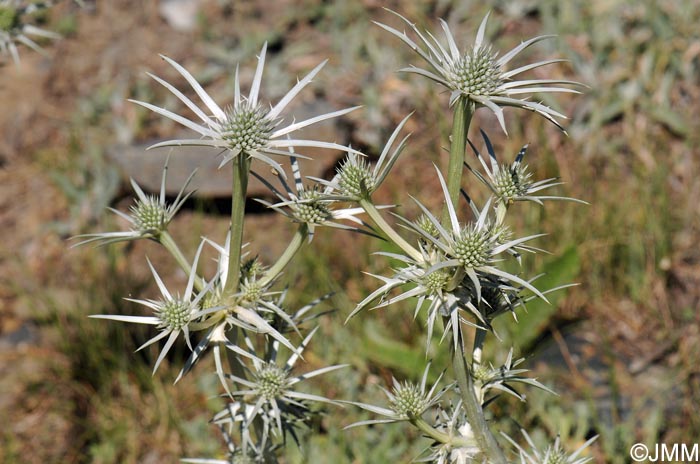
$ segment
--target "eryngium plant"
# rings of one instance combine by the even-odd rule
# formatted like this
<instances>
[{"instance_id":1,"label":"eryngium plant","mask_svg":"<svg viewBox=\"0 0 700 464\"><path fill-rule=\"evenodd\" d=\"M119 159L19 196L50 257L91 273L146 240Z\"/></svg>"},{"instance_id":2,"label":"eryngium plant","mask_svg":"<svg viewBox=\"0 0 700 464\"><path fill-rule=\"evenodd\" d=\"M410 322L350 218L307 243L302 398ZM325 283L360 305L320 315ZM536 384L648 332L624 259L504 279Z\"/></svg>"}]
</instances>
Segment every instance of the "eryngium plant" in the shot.
<instances>
[{"instance_id":1,"label":"eryngium plant","mask_svg":"<svg viewBox=\"0 0 700 464\"><path fill-rule=\"evenodd\" d=\"M547 293L564 288L539 289L535 278L505 265L520 264L523 255L542 251L532 244L542 234L516 235L507 224L514 205L526 201L542 205L547 200L576 200L542 192L560 184L556 179L537 180L524 162L525 146L510 163L501 161L484 131L485 156L467 137L472 114L480 107L490 108L505 132L502 106L513 106L533 111L555 123L565 115L518 95L546 92L575 92L576 82L557 80L512 80L517 75L561 60L538 61L509 70L505 68L521 50L550 36L531 38L501 57L485 40L486 18L481 23L472 47L461 53L445 21L440 20L447 42L441 43L430 33L423 34L401 15L423 46L389 25L378 24L412 48L431 68L408 67L403 70L428 78L451 90L448 107L453 113L449 166L446 175L435 169L445 199L440 212L432 211L413 195L421 216L407 219L390 206L377 206L374 196L407 146L409 136L402 133L410 115L401 121L386 142L374 166L358 151L333 142L292 138L295 131L354 110L349 108L290 123L281 118L286 106L317 76L325 61L304 77L277 103L268 107L259 102L266 50L263 44L249 93L243 94L237 66L232 102L217 104L189 71L171 59L163 57L184 78L204 106L200 106L173 85L152 75L190 111L184 114L146 102L135 102L196 132L198 137L165 141L152 148L192 145L212 147L212 156L223 155L221 166L232 170L231 226L223 243L204 237L191 262L167 230L188 195L186 182L174 202L167 203L164 192L166 164L160 196L149 196L133 181L137 198L129 213L114 211L130 224L130 230L84 235L80 244L100 244L147 239L162 245L188 275L187 287L180 294L167 287L152 264L148 263L161 295L158 299L128 299L145 307L146 316L102 315L96 317L118 321L154 325L158 333L143 346L165 341L155 364L154 372L177 342L192 351L176 380L189 373L210 353L227 405L211 419L228 444L225 459L185 459L193 463L277 463L290 436L296 441L318 411L318 405L356 406L379 416L347 427L408 422L432 441L419 462L448 463L505 463L509 461L484 417L484 409L502 391L524 400L515 386L530 386L551 391L520 367L524 359L513 359L513 347L502 364L485 360L484 343L499 315L513 314L534 297L547 301ZM312 370L296 368L317 329L308 327L319 314L311 310L329 297L325 295L298 309L288 306L279 278L299 250L311 243L317 228L321 226L368 234L391 242L398 251L380 253L397 263L389 275L374 275L383 284L356 305L348 318L410 299L415 303L414 315L427 310L427 342L430 349L435 331L444 342L433 348L449 350L451 362L431 385L428 381L431 365L428 360L420 383L395 380L386 392L386 405L375 405L306 393L299 388L303 381L347 366L335 365ZM277 200L259 202L286 217L297 230L284 252L271 264L246 256L242 242L246 193L252 158L266 163L279 173L279 187L259 177ZM297 159L307 147L339 149L348 154L332 179L303 178ZM542 452L524 431L525 447L504 435L522 463L586 463L582 448L568 455L558 440ZM467 195L461 177L466 168L490 195L480 206ZM219 256L216 272L208 276L197 265L206 246ZM467 143L471 146L476 162L465 162ZM387 209L404 231L402 233L385 217ZM287 179L282 163L288 162L294 178Z\"/></svg>"}]
</instances>

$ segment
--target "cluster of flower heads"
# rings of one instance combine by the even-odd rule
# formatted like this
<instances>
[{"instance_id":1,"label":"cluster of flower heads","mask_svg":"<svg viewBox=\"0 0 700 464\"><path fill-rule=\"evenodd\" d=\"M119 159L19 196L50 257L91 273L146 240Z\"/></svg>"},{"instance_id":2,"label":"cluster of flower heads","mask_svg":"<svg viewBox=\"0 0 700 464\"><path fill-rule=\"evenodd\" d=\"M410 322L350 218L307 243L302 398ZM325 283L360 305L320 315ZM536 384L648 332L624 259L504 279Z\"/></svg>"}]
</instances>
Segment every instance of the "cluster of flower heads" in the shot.
<instances>
[{"instance_id":1,"label":"cluster of flower heads","mask_svg":"<svg viewBox=\"0 0 700 464\"><path fill-rule=\"evenodd\" d=\"M22 0L0 0L0 54L9 55L15 63L19 65L20 59L17 44L22 44L42 54L46 53L35 40L38 38L56 40L60 38L59 34L38 27L33 24L33 17L38 16L52 6L52 1L36 2L30 2Z\"/></svg>"},{"instance_id":2,"label":"cluster of flower heads","mask_svg":"<svg viewBox=\"0 0 700 464\"><path fill-rule=\"evenodd\" d=\"M192 265L180 263L188 272L188 282L182 295L168 290L149 260L148 264L162 296L157 299L129 299L153 312L147 316L100 315L94 317L156 326L158 333L140 348L165 340L154 367L154 373L179 338L192 350L177 379L190 372L206 352L212 351L217 374L229 403L212 420L220 429L228 445L228 460L189 459L184 462L213 463L275 462L280 443L303 427L313 415L312 403L337 404L341 402L297 390L301 381L340 369L345 365L328 366L296 376L292 371L317 329L302 337L301 327L320 314L309 311L328 297L323 297L292 313L284 302L286 293L272 290L282 270L276 265L267 268L257 258L243 259L235 293L231 291L229 271L233 254L229 236L222 245L205 238L199 246ZM446 213L440 218L414 197L422 216L413 221L394 213L400 225L412 234L414 245L399 237L402 253L381 253L398 263L390 276L374 276L384 284L359 303L349 318L366 309L382 308L403 300L416 299L415 315L427 305L428 347L435 329L443 321L442 339L451 338L455 352L464 352L464 324L491 331L494 318L523 306L531 297L546 300L546 292L535 288L534 279L503 270L501 262L510 259L520 260L521 253L541 251L529 243L542 235L515 237L505 222L506 212L515 201L572 200L540 193L559 184L554 178L536 182L523 161L525 146L510 164L499 164L489 138L482 132L489 160L469 141L481 169L465 165L490 190L491 196L480 208L464 193L471 219L462 223L439 169L437 173L445 199ZM367 212L377 223L378 208L372 202L372 194L380 187L406 146L408 136L399 137L410 115L403 119L390 136L375 164L356 150L335 143L291 138L294 132L330 118L341 116L356 108L345 109L286 124L281 113L312 80L326 63L321 63L295 85L277 104L265 107L259 100L266 50L263 45L248 96L242 94L236 68L233 103L223 107L217 104L188 70L169 58L163 57L185 80L203 103L202 107L159 76L151 75L194 114L194 119L146 102L137 103L198 133L200 138L168 140L150 148L187 145L209 146L222 156L222 162L258 159L279 173L280 189L258 176L278 201L258 200L299 224L310 242L318 226L327 226L375 235L380 235L357 216ZM501 106L514 106L534 111L554 122L563 115L542 104L516 98L522 94L544 92L576 92L558 84L573 85L571 81L539 80L511 81L514 75L561 60L548 60L505 71L505 67L517 53L548 36L532 38L500 58L484 41L487 16L482 22L472 49L461 55L446 23L441 21L447 41L446 48L430 34L426 36L404 18L428 50L423 50L405 34L385 25L378 25L401 39L430 64L432 71L413 67L404 70L428 77L452 90L451 104L460 99L493 110L505 132ZM461 401L443 408L444 396L458 388L453 384L438 388L443 375L428 389L429 364L419 384L394 380L392 390L385 390L390 407L348 402L383 418L358 422L351 426L409 421L429 434L450 438L435 441L423 462L470 463L482 459ZM113 210L131 225L128 231L84 235L80 244L96 242L102 244L146 238L160 242L183 260L166 229L191 193L185 193L190 178L171 204L165 198L166 163L159 197L149 196L132 180L137 199L128 214ZM516 366L523 360L512 361L512 350L502 367L473 363L473 379L483 405L489 392L504 391L523 399L511 384L519 383L547 389ZM332 180L310 178L312 185L306 185L300 171L295 148L307 147L339 149L348 153ZM523 463L583 463L577 452L567 458L557 443L543 454L534 449L530 454L517 446ZM208 280L199 274L198 262L206 244L218 254L217 272ZM290 162L293 179L289 183L283 167L273 156L282 156ZM292 352L283 363L278 360L281 346ZM432 426L423 420L430 413L436 413ZM235 358L226 371L224 354ZM382 227L387 224L376 224L387 236L397 238ZM302 340L298 346L291 341L297 336Z\"/></svg>"}]
</instances>

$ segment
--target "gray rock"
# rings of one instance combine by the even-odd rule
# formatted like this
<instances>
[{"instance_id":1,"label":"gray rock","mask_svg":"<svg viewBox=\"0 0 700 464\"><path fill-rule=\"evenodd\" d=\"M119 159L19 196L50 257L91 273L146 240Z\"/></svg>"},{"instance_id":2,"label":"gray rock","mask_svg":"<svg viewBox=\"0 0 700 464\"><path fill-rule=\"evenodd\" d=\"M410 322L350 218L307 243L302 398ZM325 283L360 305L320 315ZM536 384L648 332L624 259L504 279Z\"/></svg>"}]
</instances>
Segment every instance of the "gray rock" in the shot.
<instances>
[{"instance_id":1,"label":"gray rock","mask_svg":"<svg viewBox=\"0 0 700 464\"><path fill-rule=\"evenodd\" d=\"M176 30L186 32L193 30L197 23L197 15L200 5L200 0L161 0L158 7L160 15L165 19L168 24Z\"/></svg>"}]
</instances>

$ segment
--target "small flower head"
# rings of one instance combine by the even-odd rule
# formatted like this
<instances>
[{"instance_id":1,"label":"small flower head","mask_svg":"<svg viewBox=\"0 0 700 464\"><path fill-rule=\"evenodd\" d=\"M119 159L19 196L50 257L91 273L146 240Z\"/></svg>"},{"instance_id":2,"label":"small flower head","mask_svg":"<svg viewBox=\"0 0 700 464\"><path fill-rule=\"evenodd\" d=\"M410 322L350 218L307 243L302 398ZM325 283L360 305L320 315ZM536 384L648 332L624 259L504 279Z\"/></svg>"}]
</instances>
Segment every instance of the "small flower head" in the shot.
<instances>
[{"instance_id":1,"label":"small flower head","mask_svg":"<svg viewBox=\"0 0 700 464\"><path fill-rule=\"evenodd\" d=\"M192 307L189 301L185 301L182 297L174 297L173 299L161 301L157 308L156 307L155 312L160 321L158 328L165 329L171 331L177 331L183 329L190 321L192 314Z\"/></svg>"},{"instance_id":2,"label":"small flower head","mask_svg":"<svg viewBox=\"0 0 700 464\"><path fill-rule=\"evenodd\" d=\"M566 452L561 445L561 441L558 435L553 444L548 445L544 451L538 449L529 435L526 431L521 429L521 432L530 448L528 451L508 436L502 433L505 439L513 445L519 453L521 464L585 464L593 459L590 457L579 457L583 451L597 439L597 435L587 441L574 452L570 453Z\"/></svg>"},{"instance_id":3,"label":"small flower head","mask_svg":"<svg viewBox=\"0 0 700 464\"><path fill-rule=\"evenodd\" d=\"M244 101L237 107L229 108L226 112L226 119L222 125L222 138L228 142L229 149L233 151L248 152L259 150L269 142L270 136L274 128L274 122L266 118L266 112L260 105L254 106Z\"/></svg>"},{"instance_id":4,"label":"small flower head","mask_svg":"<svg viewBox=\"0 0 700 464\"><path fill-rule=\"evenodd\" d=\"M256 393L266 400L269 401L273 400L282 394L287 385L289 376L289 372L273 363L267 363L262 366L260 370L255 373Z\"/></svg>"},{"instance_id":5,"label":"small flower head","mask_svg":"<svg viewBox=\"0 0 700 464\"><path fill-rule=\"evenodd\" d=\"M189 334L189 325L206 313L201 307L201 303L212 287L211 283L195 295L194 287L197 276L197 265L204 243L203 241L197 250L185 291L182 295L170 293L149 260L148 264L161 294L161 298L157 300L140 300L127 298L127 300L140 304L152 310L155 316L96 315L91 317L126 322L154 325L159 329L159 333L141 346L140 350L167 337L165 344L155 363L153 371L154 373L180 335L184 334L187 345L192 349Z\"/></svg>"},{"instance_id":6,"label":"small flower head","mask_svg":"<svg viewBox=\"0 0 700 464\"><path fill-rule=\"evenodd\" d=\"M374 175L368 161L364 158L351 152L345 159L342 164L338 169L338 174L337 179L340 191L343 195L354 198L361 198L376 189Z\"/></svg>"},{"instance_id":7,"label":"small flower head","mask_svg":"<svg viewBox=\"0 0 700 464\"><path fill-rule=\"evenodd\" d=\"M440 269L422 276L421 282L429 294L434 295L441 295L443 291L445 291L453 276L451 273L443 269Z\"/></svg>"},{"instance_id":8,"label":"small flower head","mask_svg":"<svg viewBox=\"0 0 700 464\"><path fill-rule=\"evenodd\" d=\"M433 386L427 391L427 377L430 367L430 363L428 363L419 384L408 382L399 383L394 377L392 391L383 389L389 401L390 409L358 402L346 402L366 410L385 417L386 419L367 420L351 424L344 428L348 428L363 425L405 421L420 417L432 407L439 403L440 399L450 386L437 391L437 387L442 377L442 373Z\"/></svg>"},{"instance_id":9,"label":"small flower head","mask_svg":"<svg viewBox=\"0 0 700 464\"><path fill-rule=\"evenodd\" d=\"M135 202L130 208L130 214L126 214L117 210L110 209L131 224L131 229L127 231L90 234L81 235L74 238L84 238L76 246L94 242L98 242L103 245L123 241L129 241L144 238L159 240L162 233L166 231L169 224L193 192L184 193L195 173L190 174L173 203L166 203L166 184L168 165L166 160L161 180L161 188L158 196L147 195L135 181L131 178L131 184L136 194Z\"/></svg>"},{"instance_id":10,"label":"small flower head","mask_svg":"<svg viewBox=\"0 0 700 464\"><path fill-rule=\"evenodd\" d=\"M463 95L479 97L492 95L497 92L498 88L503 82L501 67L498 62L496 54L492 50L491 46L486 46L478 49L474 49L468 52L458 60L451 64L446 70L447 72L446 77L451 86Z\"/></svg>"},{"instance_id":11,"label":"small flower head","mask_svg":"<svg viewBox=\"0 0 700 464\"><path fill-rule=\"evenodd\" d=\"M324 200L324 195L318 189L314 188L309 190L304 190L299 193L299 200L296 206L295 216L299 221L314 224L321 224L332 219L333 216L328 204L328 200Z\"/></svg>"},{"instance_id":12,"label":"small flower head","mask_svg":"<svg viewBox=\"0 0 700 464\"><path fill-rule=\"evenodd\" d=\"M246 426L250 425L256 417L261 417L265 423L270 419L277 423L277 429L281 432L295 427L298 422L303 422L309 419L310 411L307 405L308 402L336 403L332 400L319 396L296 391L297 384L304 380L345 367L345 365L336 365L319 369L296 376L291 374L295 364L317 330L315 328L303 341L299 348L290 357L285 364L281 366L277 364L277 359L279 343L274 342L264 362L254 357L249 379L241 378L231 374L225 375L229 380L238 385L239 389L230 394L234 397L239 397L252 404L252 408L245 418Z\"/></svg>"},{"instance_id":13,"label":"small flower head","mask_svg":"<svg viewBox=\"0 0 700 464\"><path fill-rule=\"evenodd\" d=\"M338 228L357 232L368 233L361 229L336 222L338 220L348 220L360 225L364 223L355 216L363 212L362 208L334 208L343 198L333 194L334 186L328 185L322 186L321 182L309 188L304 185L298 162L295 156L290 157L294 179L294 189L280 175L279 179L283 189L278 189L273 186L262 177L253 172L256 177L271 190L271 192L281 201L275 204L257 198L258 202L281 213L295 222L307 224L310 242L313 238L316 226L324 226Z\"/></svg>"},{"instance_id":14,"label":"small flower head","mask_svg":"<svg viewBox=\"0 0 700 464\"><path fill-rule=\"evenodd\" d=\"M475 176L491 190L499 204L506 207L516 201L531 201L542 205L544 200L560 200L573 201L586 204L583 201L571 198L547 195L541 195L540 191L562 184L554 178L547 179L540 181L533 181L532 174L527 165L523 161L528 145L523 146L511 164L500 163L497 159L493 145L486 134L482 129L481 134L486 146L488 154L488 160L485 159L471 141L468 141L474 153L486 175L473 168L468 163L464 164Z\"/></svg>"},{"instance_id":15,"label":"small flower head","mask_svg":"<svg viewBox=\"0 0 700 464\"><path fill-rule=\"evenodd\" d=\"M238 67L235 76L233 103L223 110L185 68L168 57L161 56L184 77L204 104L205 108L201 108L171 84L156 76L148 74L172 93L197 116L191 120L181 115L146 102L131 100L138 104L197 132L202 138L177 140L169 140L154 145L150 148L188 145L213 147L226 153L221 165L240 156L258 159L284 175L281 165L268 156L271 155L291 156L285 150L290 147L312 147L336 149L347 151L347 147L335 143L311 140L293 139L289 136L298 130L325 120L344 115L357 108L351 108L323 114L298 122L283 125L281 116L284 109L312 80L326 63L321 63L302 79L275 105L269 108L259 103L259 96L267 47L265 43L258 57L258 63L249 94L245 96L241 94Z\"/></svg>"},{"instance_id":16,"label":"small flower head","mask_svg":"<svg viewBox=\"0 0 700 464\"><path fill-rule=\"evenodd\" d=\"M440 43L432 33L423 34L411 21L395 12L422 42L423 48L405 33L382 23L375 23L401 40L417 53L429 65L429 69L424 69L413 66L400 70L421 75L442 85L451 91L450 105L462 100L469 103L472 108L487 107L495 114L504 132L506 132L505 121L502 107L509 106L521 108L536 112L561 128L556 118L566 118L564 115L541 103L536 102L520 96L534 93L557 92L580 93L573 89L561 86L578 86L578 82L544 79L516 80L512 78L526 71L561 61L557 59L547 60L525 65L511 70L505 69L510 61L523 50L536 43L553 36L540 36L523 42L507 53L500 57L485 40L485 32L488 14L482 20L473 45L463 52L460 51L447 23L440 19L446 43Z\"/></svg>"},{"instance_id":17,"label":"small flower head","mask_svg":"<svg viewBox=\"0 0 700 464\"><path fill-rule=\"evenodd\" d=\"M491 257L493 246L493 235L490 230L482 228L473 224L462 229L458 235L454 239L453 251L454 255L465 268L477 268L486 265L489 261Z\"/></svg>"},{"instance_id":18,"label":"small flower head","mask_svg":"<svg viewBox=\"0 0 700 464\"><path fill-rule=\"evenodd\" d=\"M403 417L420 416L427 408L430 403L430 398L426 396L426 392L422 391L420 385L409 382L395 383L390 400L391 407L396 414Z\"/></svg>"},{"instance_id":19,"label":"small flower head","mask_svg":"<svg viewBox=\"0 0 700 464\"><path fill-rule=\"evenodd\" d=\"M338 169L335 177L330 181L318 179L319 183L328 187L337 194L346 199L354 201L362 199L368 199L380 186L398 159L405 147L409 136L406 136L394 147L400 133L412 114L408 114L397 126L385 144L375 165L371 167L369 162L358 153L349 150L346 158Z\"/></svg>"}]
</instances>

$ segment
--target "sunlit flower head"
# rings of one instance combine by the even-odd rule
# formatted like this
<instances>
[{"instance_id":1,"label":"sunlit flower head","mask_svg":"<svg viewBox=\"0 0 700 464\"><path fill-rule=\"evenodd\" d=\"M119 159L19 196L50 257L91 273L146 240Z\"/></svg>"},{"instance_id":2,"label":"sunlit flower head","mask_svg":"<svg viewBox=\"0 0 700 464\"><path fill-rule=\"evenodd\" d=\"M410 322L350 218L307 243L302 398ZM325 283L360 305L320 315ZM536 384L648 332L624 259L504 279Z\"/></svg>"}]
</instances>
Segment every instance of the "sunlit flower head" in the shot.
<instances>
[{"instance_id":1,"label":"sunlit flower head","mask_svg":"<svg viewBox=\"0 0 700 464\"><path fill-rule=\"evenodd\" d=\"M502 107L508 106L521 108L536 112L561 128L556 118L566 118L564 115L541 103L528 100L526 96L537 93L558 92L580 93L577 90L560 86L579 86L579 83L566 80L542 79L514 80L513 78L524 72L543 66L562 61L558 59L551 59L528 64L507 71L507 68L512 59L525 49L537 42L554 37L550 35L539 36L523 42L501 57L484 38L489 13L485 16L480 25L473 45L461 52L447 23L443 19L439 19L445 38L445 43L440 42L431 32L422 33L414 24L399 14L389 10L403 20L418 37L424 49L405 33L382 23L375 23L400 39L418 54L429 66L429 70L413 66L400 70L421 75L442 85L451 91L450 106L461 99L467 100L474 109L483 106L489 108L496 116L503 130L507 133Z\"/></svg>"},{"instance_id":2,"label":"sunlit flower head","mask_svg":"<svg viewBox=\"0 0 700 464\"><path fill-rule=\"evenodd\" d=\"M541 205L546 200L559 200L572 201L585 204L587 203L573 198L541 194L542 191L563 184L554 178L537 181L532 180L532 173L523 161L528 145L523 146L511 164L499 163L493 145L483 129L481 133L488 152L488 162L470 140L467 140L486 175L473 168L468 163L464 164L478 179L488 187L496 198L497 202L508 205L517 201L531 201Z\"/></svg>"},{"instance_id":3,"label":"sunlit flower head","mask_svg":"<svg viewBox=\"0 0 700 464\"><path fill-rule=\"evenodd\" d=\"M158 329L159 333L141 346L140 350L163 339L166 341L156 361L153 371L155 373L161 363L180 335L184 335L187 345L192 349L190 338L190 324L207 312L201 310L200 304L205 295L211 290L211 284L195 294L194 289L197 265L204 241L197 250L185 291L182 295L170 292L165 285L149 260L148 264L161 294L161 298L156 300L149 299L145 300L127 298L125 299L150 308L154 312L153 316L99 315L95 315L90 317L125 322L153 325Z\"/></svg>"},{"instance_id":4,"label":"sunlit flower head","mask_svg":"<svg viewBox=\"0 0 700 464\"><path fill-rule=\"evenodd\" d=\"M245 419L248 425L252 423L255 418L260 416L264 419L272 418L276 424L276 430L281 433L294 427L296 422L308 420L311 414L309 402L318 402L330 404L338 404L336 401L317 395L302 392L297 390L299 382L343 368L348 365L337 365L325 367L298 375L293 375L292 370L318 328L310 332L295 352L288 359L284 364L280 365L277 360L279 343L273 342L265 360L253 359L248 378L242 378L232 374L226 374L227 378L239 388L231 394L234 398L239 398L254 407L246 413Z\"/></svg>"},{"instance_id":5,"label":"sunlit flower head","mask_svg":"<svg viewBox=\"0 0 700 464\"><path fill-rule=\"evenodd\" d=\"M158 240L162 233L166 231L169 224L193 192L185 193L195 173L194 172L188 177L172 203L166 202L166 185L168 166L167 160L161 178L161 188L158 196L147 195L133 179L130 180L137 197L130 207L129 215L110 207L110 210L130 223L131 227L128 231L111 232L79 235L73 238L82 240L73 246L77 246L96 242L103 245L124 241L130 241L145 238Z\"/></svg>"},{"instance_id":6,"label":"sunlit flower head","mask_svg":"<svg viewBox=\"0 0 700 464\"><path fill-rule=\"evenodd\" d=\"M359 402L343 401L346 403L354 405L383 417L384 418L360 421L349 425L344 428L367 425L393 423L412 420L420 417L439 402L448 387L438 390L437 387L442 377L442 373L433 385L428 390L427 379L431 363L428 363L419 384L407 381L401 382L392 377L392 390L382 389L389 402L389 408L386 408Z\"/></svg>"},{"instance_id":7,"label":"sunlit flower head","mask_svg":"<svg viewBox=\"0 0 700 464\"><path fill-rule=\"evenodd\" d=\"M170 140L155 144L149 148L189 145L214 147L224 154L222 165L240 155L257 159L271 166L284 175L281 165L267 155L276 155L289 156L288 147L312 147L336 149L346 151L347 147L331 142L288 138L290 134L313 124L349 113L357 107L350 108L324 114L301 121L283 124L282 112L304 87L308 85L326 63L326 60L317 66L294 86L276 105L268 107L259 101L259 96L267 46L265 43L258 57L258 63L249 94L245 96L241 94L238 67L236 71L233 104L223 107L219 106L197 81L190 72L170 58L162 56L163 59L176 69L179 74L184 77L203 103L205 108L200 107L171 84L152 74L148 74L172 93L193 112L196 118L192 119L146 102L132 101L197 132L202 138L193 139Z\"/></svg>"},{"instance_id":8,"label":"sunlit flower head","mask_svg":"<svg viewBox=\"0 0 700 464\"><path fill-rule=\"evenodd\" d=\"M363 229L337 222L341 220L350 221L361 226L364 222L356 216L364 212L363 208L341 208L337 205L344 199L333 193L333 186L317 184L310 187L304 185L297 158L292 155L290 159L294 180L294 187L290 186L283 177L278 176L283 189L278 189L272 185L265 179L254 172L253 173L280 201L276 203L271 203L265 200L257 199L258 202L284 215L295 222L304 224L308 227L309 241L313 239L316 227L323 226L363 233L369 233Z\"/></svg>"}]
</instances>

